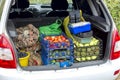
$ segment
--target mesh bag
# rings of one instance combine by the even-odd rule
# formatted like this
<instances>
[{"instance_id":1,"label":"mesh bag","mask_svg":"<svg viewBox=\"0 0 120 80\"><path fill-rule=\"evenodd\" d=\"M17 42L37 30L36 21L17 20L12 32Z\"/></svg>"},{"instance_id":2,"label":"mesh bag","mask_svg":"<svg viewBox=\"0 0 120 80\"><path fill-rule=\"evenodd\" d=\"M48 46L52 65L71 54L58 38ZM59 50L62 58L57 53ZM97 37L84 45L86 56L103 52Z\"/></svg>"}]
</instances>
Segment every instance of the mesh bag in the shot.
<instances>
[{"instance_id":1,"label":"mesh bag","mask_svg":"<svg viewBox=\"0 0 120 80\"><path fill-rule=\"evenodd\" d=\"M35 44L38 40L39 35L39 31L36 27L31 24L28 24L28 25L21 27L17 28L16 30L18 35L17 36L15 39L17 49L18 48L22 48L29 47Z\"/></svg>"}]
</instances>

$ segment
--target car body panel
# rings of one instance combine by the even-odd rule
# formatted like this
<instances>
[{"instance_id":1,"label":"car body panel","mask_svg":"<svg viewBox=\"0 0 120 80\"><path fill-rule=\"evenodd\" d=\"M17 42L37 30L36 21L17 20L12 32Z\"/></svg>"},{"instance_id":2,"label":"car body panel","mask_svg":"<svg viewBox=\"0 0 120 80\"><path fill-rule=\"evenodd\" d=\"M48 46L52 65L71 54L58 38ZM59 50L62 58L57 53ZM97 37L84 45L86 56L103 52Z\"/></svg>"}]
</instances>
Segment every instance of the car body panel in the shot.
<instances>
[{"instance_id":1,"label":"car body panel","mask_svg":"<svg viewBox=\"0 0 120 80\"><path fill-rule=\"evenodd\" d=\"M0 80L113 80L119 75L114 75L114 73L115 71L120 69L120 63L119 65L120 59L120 58L114 60L110 61L112 60L107 60L105 63L97 65L93 65L84 67L68 69L59 70L37 71L28 71L22 70L18 65L17 69L10 69L0 68ZM9 7L11 3L9 3L13 0L6 0L5 6L3 12L0 23L0 34L3 33L5 33L8 38L9 38L5 28L9 10ZM114 25L113 31L116 28L114 22L112 21L113 27Z\"/></svg>"},{"instance_id":2,"label":"car body panel","mask_svg":"<svg viewBox=\"0 0 120 80\"><path fill-rule=\"evenodd\" d=\"M32 79L37 80L114 80L117 76L118 75L114 76L114 74L115 70L119 70L120 69L119 65L120 67L120 64L117 64L120 62L120 58L112 61L108 61L105 63L104 64L91 66L79 68L77 69L78 68L73 69L59 70L41 71L27 71L12 69L8 69L0 68L0 71L3 73L0 73L0 80L34 80Z\"/></svg>"}]
</instances>

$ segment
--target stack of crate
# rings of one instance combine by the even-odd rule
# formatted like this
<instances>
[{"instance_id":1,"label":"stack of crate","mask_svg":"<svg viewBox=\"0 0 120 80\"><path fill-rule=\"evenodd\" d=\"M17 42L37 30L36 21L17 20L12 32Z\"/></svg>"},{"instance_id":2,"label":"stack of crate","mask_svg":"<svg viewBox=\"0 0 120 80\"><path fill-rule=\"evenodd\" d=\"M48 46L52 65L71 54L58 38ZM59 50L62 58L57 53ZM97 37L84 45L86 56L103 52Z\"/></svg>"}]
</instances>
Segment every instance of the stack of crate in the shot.
<instances>
[{"instance_id":1,"label":"stack of crate","mask_svg":"<svg viewBox=\"0 0 120 80\"><path fill-rule=\"evenodd\" d=\"M75 62L89 61L94 60L100 59L102 55L102 43L101 39L93 37L92 36L90 42L86 42L88 41L90 40L85 40L87 41L83 43L78 41L82 41L81 40L77 40L76 37L78 36L74 36L74 38L79 42L77 42L77 46L74 47L74 56ZM77 37L80 39L82 38Z\"/></svg>"},{"instance_id":2,"label":"stack of crate","mask_svg":"<svg viewBox=\"0 0 120 80\"><path fill-rule=\"evenodd\" d=\"M41 40L40 38L42 49L42 55L41 53L42 60L44 65L52 64L59 65L61 67L68 67L72 65L74 59L73 58L73 44L72 40L67 38L64 34L60 34L62 35L51 35L49 36L41 35ZM62 36L63 38L64 36L63 40L65 39L65 41L61 41L62 42L58 41L54 41L56 40L52 41L50 39L57 37L58 38Z\"/></svg>"},{"instance_id":3,"label":"stack of crate","mask_svg":"<svg viewBox=\"0 0 120 80\"><path fill-rule=\"evenodd\" d=\"M74 58L75 62L88 61L99 59L101 55L102 49L102 41L98 38L97 38L93 35L93 31L91 29L91 23L89 22L79 22L75 23L71 23L69 26L71 32L75 41L74 42L75 46L74 44Z\"/></svg>"}]
</instances>

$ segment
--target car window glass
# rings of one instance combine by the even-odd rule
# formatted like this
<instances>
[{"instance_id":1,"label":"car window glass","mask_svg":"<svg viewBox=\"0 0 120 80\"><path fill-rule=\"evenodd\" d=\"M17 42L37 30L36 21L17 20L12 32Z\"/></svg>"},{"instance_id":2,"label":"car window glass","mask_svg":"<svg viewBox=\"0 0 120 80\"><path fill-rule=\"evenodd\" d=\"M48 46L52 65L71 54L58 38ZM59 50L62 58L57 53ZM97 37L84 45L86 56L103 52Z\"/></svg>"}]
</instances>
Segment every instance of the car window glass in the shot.
<instances>
[{"instance_id":1,"label":"car window glass","mask_svg":"<svg viewBox=\"0 0 120 80\"><path fill-rule=\"evenodd\" d=\"M28 11L32 12L33 17L46 17L47 14L53 10L51 7L51 1L53 0L29 0L30 4L27 9ZM79 10L77 9L82 10L83 14L84 14L84 13L89 15L93 15L89 4L88 4L87 0L67 0L69 5L68 6L67 10L65 11L69 12L75 10ZM14 15L15 13L18 18L20 14L16 13L16 12L19 10L14 8L14 9L15 10L11 9L11 14L13 12L12 16L13 14ZM22 8L21 12L22 10L24 11L26 10L24 10ZM13 16L11 17L14 18ZM19 11L20 13L20 10Z\"/></svg>"},{"instance_id":2,"label":"car window glass","mask_svg":"<svg viewBox=\"0 0 120 80\"><path fill-rule=\"evenodd\" d=\"M31 5L37 4L41 5L42 8L51 8L50 3L51 5L51 0L29 0ZM67 0L69 5L69 8L72 8L72 0Z\"/></svg>"},{"instance_id":3,"label":"car window glass","mask_svg":"<svg viewBox=\"0 0 120 80\"><path fill-rule=\"evenodd\" d=\"M52 11L51 5L51 1L53 0L29 0L30 2L30 6L29 10L32 10L32 12L36 10L36 8L39 12L40 13L35 13L35 14L39 14L41 16L45 16L48 12ZM73 4L72 0L67 0L69 5L68 6L67 12L68 11L74 10L73 9L73 7L72 2ZM35 16L36 16L37 15L35 15Z\"/></svg>"},{"instance_id":4,"label":"car window glass","mask_svg":"<svg viewBox=\"0 0 120 80\"><path fill-rule=\"evenodd\" d=\"M4 6L6 0L0 0L0 21L1 19L1 18Z\"/></svg>"},{"instance_id":5,"label":"car window glass","mask_svg":"<svg viewBox=\"0 0 120 80\"><path fill-rule=\"evenodd\" d=\"M51 2L51 0L29 0L30 2L30 4L40 4L38 3L45 4L50 4ZM67 3L72 3L72 0L66 0L69 2Z\"/></svg>"}]
</instances>

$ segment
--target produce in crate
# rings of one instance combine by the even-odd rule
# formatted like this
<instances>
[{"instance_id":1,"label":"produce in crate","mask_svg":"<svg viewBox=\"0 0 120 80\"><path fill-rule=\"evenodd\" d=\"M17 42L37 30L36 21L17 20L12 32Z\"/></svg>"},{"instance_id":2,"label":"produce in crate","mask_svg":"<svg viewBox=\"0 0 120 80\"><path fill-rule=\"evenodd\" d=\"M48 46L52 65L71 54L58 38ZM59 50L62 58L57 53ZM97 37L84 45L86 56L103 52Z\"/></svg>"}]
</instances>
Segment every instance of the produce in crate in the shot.
<instances>
[{"instance_id":1,"label":"produce in crate","mask_svg":"<svg viewBox=\"0 0 120 80\"><path fill-rule=\"evenodd\" d=\"M92 37L90 42L88 43L83 43L79 42L81 41L81 38L80 38L76 36L76 38L74 35L74 37L76 41L74 41L75 47L83 47L92 46L99 44L101 42L99 40L93 37ZM94 48L95 47L93 47L93 48Z\"/></svg>"},{"instance_id":2,"label":"produce in crate","mask_svg":"<svg viewBox=\"0 0 120 80\"><path fill-rule=\"evenodd\" d=\"M70 44L69 40L64 37L63 35L58 35L60 36L47 36L43 39L49 41L50 48L66 48L71 45Z\"/></svg>"},{"instance_id":3,"label":"produce in crate","mask_svg":"<svg viewBox=\"0 0 120 80\"><path fill-rule=\"evenodd\" d=\"M59 59L57 60L52 60L51 63L52 64L60 66L61 68L66 67L70 67L73 63L68 60L64 59Z\"/></svg>"},{"instance_id":4,"label":"produce in crate","mask_svg":"<svg viewBox=\"0 0 120 80\"><path fill-rule=\"evenodd\" d=\"M91 43L83 43L77 42L76 44L78 45L74 47L74 56L75 60L80 62L81 61L87 61L94 60L98 58L99 58L101 50L101 40L97 39L93 37L90 42Z\"/></svg>"},{"instance_id":5,"label":"produce in crate","mask_svg":"<svg viewBox=\"0 0 120 80\"><path fill-rule=\"evenodd\" d=\"M42 52L41 57L44 65L48 65L50 64L57 65L61 67L70 67L68 66L72 65L74 59L73 58L73 44L71 39L67 38L64 34L59 34L61 35L53 35L51 36L41 35L41 39L39 40L41 40L42 48Z\"/></svg>"},{"instance_id":6,"label":"produce in crate","mask_svg":"<svg viewBox=\"0 0 120 80\"><path fill-rule=\"evenodd\" d=\"M56 50L52 50L49 52L50 58L50 59L54 59L52 58L57 59L60 58L58 59L62 58L66 58L70 56L71 56L70 51L69 49L54 49Z\"/></svg>"}]
</instances>

